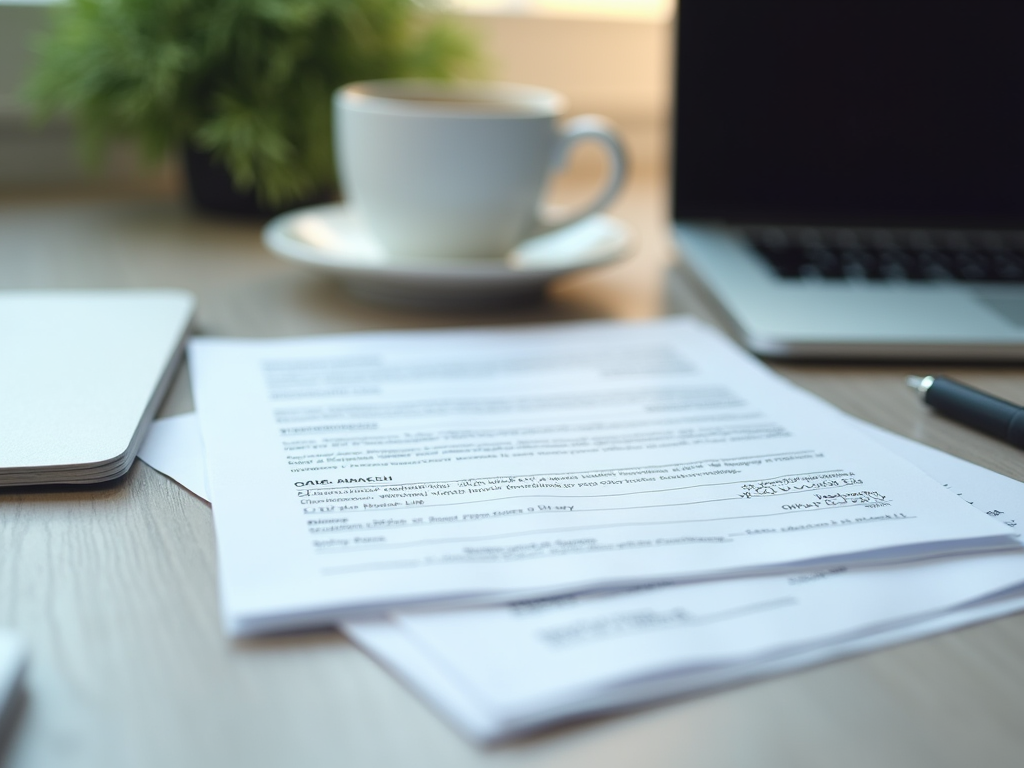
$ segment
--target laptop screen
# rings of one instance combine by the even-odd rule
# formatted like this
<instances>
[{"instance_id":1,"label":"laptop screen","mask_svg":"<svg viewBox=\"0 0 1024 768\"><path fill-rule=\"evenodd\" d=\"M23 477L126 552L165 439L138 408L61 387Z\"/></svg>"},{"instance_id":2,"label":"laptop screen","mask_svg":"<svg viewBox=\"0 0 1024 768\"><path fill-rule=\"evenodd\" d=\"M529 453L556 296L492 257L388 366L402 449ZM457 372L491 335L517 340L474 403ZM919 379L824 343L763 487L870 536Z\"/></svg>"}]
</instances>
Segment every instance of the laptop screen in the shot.
<instances>
[{"instance_id":1,"label":"laptop screen","mask_svg":"<svg viewBox=\"0 0 1024 768\"><path fill-rule=\"evenodd\" d=\"M674 211L677 219L792 224L1024 227L1024 0L680 0L678 13L674 169Z\"/></svg>"}]
</instances>

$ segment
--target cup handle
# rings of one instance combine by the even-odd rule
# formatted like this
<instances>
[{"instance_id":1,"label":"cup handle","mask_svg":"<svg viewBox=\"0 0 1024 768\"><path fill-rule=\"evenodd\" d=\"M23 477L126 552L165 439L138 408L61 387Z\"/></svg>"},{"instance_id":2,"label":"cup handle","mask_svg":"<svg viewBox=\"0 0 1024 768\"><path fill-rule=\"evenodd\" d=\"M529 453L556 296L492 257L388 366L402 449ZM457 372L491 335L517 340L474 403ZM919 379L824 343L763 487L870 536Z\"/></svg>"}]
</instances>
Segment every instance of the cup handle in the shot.
<instances>
[{"instance_id":1,"label":"cup handle","mask_svg":"<svg viewBox=\"0 0 1024 768\"><path fill-rule=\"evenodd\" d=\"M606 207L619 191L627 173L628 163L623 143L617 131L608 120L598 115L586 114L567 119L560 127L560 135L553 153L549 173L553 173L564 164L573 146L580 141L595 140L604 145L611 161L609 177L603 190L588 204L566 217L553 221L546 220L538 210L531 236L541 235L570 225Z\"/></svg>"}]
</instances>

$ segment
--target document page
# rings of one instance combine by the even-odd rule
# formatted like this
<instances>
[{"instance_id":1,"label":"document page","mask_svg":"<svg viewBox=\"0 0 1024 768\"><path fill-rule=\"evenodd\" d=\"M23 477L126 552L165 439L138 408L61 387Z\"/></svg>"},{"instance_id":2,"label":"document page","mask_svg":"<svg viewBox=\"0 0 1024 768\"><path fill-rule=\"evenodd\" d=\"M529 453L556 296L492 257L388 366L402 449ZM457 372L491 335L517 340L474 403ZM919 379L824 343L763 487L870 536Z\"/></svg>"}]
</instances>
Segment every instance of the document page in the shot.
<instances>
[{"instance_id":1,"label":"document page","mask_svg":"<svg viewBox=\"0 0 1024 768\"><path fill-rule=\"evenodd\" d=\"M194 339L189 348L193 390L203 433L218 540L224 619L229 630L241 634L303 626L430 601L472 598L496 600L668 579L699 579L817 565L830 566L1018 546L1005 526L982 515L963 515L964 504L930 478L860 434L841 414L777 376L714 330L685 317L645 323L589 322L522 327L367 333L289 340Z\"/></svg>"},{"instance_id":2,"label":"document page","mask_svg":"<svg viewBox=\"0 0 1024 768\"><path fill-rule=\"evenodd\" d=\"M835 568L780 577L731 580L731 590L721 594L721 582L676 587L665 584L604 595L580 595L498 608L482 607L473 611L398 612L387 619L345 622L343 631L443 713L466 735L481 742L504 738L564 720L773 675L935 634L1024 609L1024 555L1013 551L943 559L881 569ZM1024 503L1024 484L852 418L849 423L923 470L974 507L964 507L965 514L986 514L1015 529ZM139 455L148 463L206 497L202 445L194 413L155 422ZM712 595L722 600L701 616L692 609ZM728 637L722 648L708 645L707 639L717 634ZM585 664L574 654L577 647L585 648Z\"/></svg>"},{"instance_id":3,"label":"document page","mask_svg":"<svg viewBox=\"0 0 1024 768\"><path fill-rule=\"evenodd\" d=\"M412 637L493 716L506 724L541 715L547 719L567 709L576 710L602 692L664 673L699 676L713 669L758 660L852 638L925 618L1024 584L1024 553L1015 552L956 557L904 565L859 569L840 567L785 576L745 578L646 588L609 595L583 595L522 602L508 606L419 613L409 612L392 616L397 628ZM358 638L359 622L344 628Z\"/></svg>"},{"instance_id":4,"label":"document page","mask_svg":"<svg viewBox=\"0 0 1024 768\"><path fill-rule=\"evenodd\" d=\"M152 423L138 454L139 458L155 469L169 477L203 499L209 500L205 455L198 421L194 413L188 413L159 419Z\"/></svg>"},{"instance_id":5,"label":"document page","mask_svg":"<svg viewBox=\"0 0 1024 768\"><path fill-rule=\"evenodd\" d=\"M470 737L487 742L559 721L775 674L927 636L1024 609L1024 551L946 558L879 568L846 568L684 585L659 585L602 595L579 595L467 610L398 613L385 620L347 622L342 630L421 693ZM851 418L852 423L937 478L949 478L949 491L974 500L963 514L995 516L1014 527L1013 512L1024 506L1024 484Z\"/></svg>"}]
</instances>

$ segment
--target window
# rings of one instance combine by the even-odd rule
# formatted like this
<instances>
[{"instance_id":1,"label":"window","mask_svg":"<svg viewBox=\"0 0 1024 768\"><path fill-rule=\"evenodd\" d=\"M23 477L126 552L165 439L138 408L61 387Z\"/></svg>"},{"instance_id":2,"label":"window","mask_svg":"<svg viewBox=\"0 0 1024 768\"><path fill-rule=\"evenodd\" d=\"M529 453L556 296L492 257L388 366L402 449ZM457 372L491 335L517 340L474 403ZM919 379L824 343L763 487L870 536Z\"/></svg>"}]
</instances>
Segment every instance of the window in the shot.
<instances>
[{"instance_id":1,"label":"window","mask_svg":"<svg viewBox=\"0 0 1024 768\"><path fill-rule=\"evenodd\" d=\"M671 16L673 5L672 0L448 0L448 5L456 11L474 14L564 17L577 17L663 21Z\"/></svg>"}]
</instances>

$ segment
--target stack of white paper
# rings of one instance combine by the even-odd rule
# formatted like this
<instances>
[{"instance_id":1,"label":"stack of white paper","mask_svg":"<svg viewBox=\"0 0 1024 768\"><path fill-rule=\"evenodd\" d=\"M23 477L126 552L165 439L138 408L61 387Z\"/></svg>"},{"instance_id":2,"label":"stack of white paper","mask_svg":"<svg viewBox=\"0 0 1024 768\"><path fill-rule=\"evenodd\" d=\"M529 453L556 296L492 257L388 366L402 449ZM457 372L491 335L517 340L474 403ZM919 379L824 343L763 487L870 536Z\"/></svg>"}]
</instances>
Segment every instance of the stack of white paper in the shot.
<instances>
[{"instance_id":1,"label":"stack of white paper","mask_svg":"<svg viewBox=\"0 0 1024 768\"><path fill-rule=\"evenodd\" d=\"M194 338L189 348L194 395L202 430L218 536L222 604L226 627L235 635L310 626L416 604L503 600L672 579L693 580L813 567L902 561L939 555L1017 547L1007 528L987 518L962 514L962 504L919 470L874 444L831 407L784 381L715 331L692 320L676 318L647 323L588 322L514 328L369 333L305 339L254 341Z\"/></svg>"},{"instance_id":2,"label":"stack of white paper","mask_svg":"<svg viewBox=\"0 0 1024 768\"><path fill-rule=\"evenodd\" d=\"M617 593L566 596L512 605L447 611L395 612L379 619L347 622L340 627L352 639L412 687L470 738L483 742L506 738L564 721L764 677L934 634L1024 609L1024 554L1012 551L951 558L873 569L843 568L686 585L660 584ZM1015 528L1024 498L1023 484L853 419L853 425L970 501L964 514L991 516ZM194 414L158 421L139 456L199 495L206 496L202 443Z\"/></svg>"},{"instance_id":3,"label":"stack of white paper","mask_svg":"<svg viewBox=\"0 0 1024 768\"><path fill-rule=\"evenodd\" d=\"M743 682L911 640L1024 609L1024 552L1010 551L867 569L846 568L681 585L665 585L605 595L580 596L469 610L396 613L380 620L345 623L343 631L441 711L464 733L477 741L493 741L572 719ZM1022 509L1024 485L874 428L876 439L930 472L948 478L958 490L973 498L977 507L965 514L994 513L1016 525L1012 510Z\"/></svg>"},{"instance_id":4,"label":"stack of white paper","mask_svg":"<svg viewBox=\"0 0 1024 768\"><path fill-rule=\"evenodd\" d=\"M1015 608L1004 596L1024 583L1024 553L996 507L982 515L904 458L906 446L885 447L852 420L777 376L712 329L685 318L640 324L597 322L518 328L376 333L278 341L195 340L190 347L191 368L217 530L223 614L227 630L238 635L343 621L344 631L416 687L474 739L492 740L565 719L767 674Z\"/></svg>"}]
</instances>

